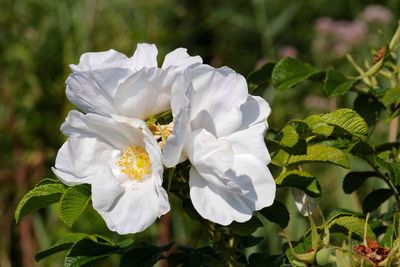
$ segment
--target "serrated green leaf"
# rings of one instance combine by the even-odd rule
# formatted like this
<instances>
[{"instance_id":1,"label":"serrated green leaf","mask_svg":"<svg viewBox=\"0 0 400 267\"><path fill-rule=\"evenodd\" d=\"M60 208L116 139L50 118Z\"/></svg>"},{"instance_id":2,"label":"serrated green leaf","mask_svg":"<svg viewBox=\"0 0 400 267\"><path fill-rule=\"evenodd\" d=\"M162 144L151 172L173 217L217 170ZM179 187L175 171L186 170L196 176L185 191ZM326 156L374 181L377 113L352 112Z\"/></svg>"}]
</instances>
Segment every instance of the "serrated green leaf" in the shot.
<instances>
[{"instance_id":1,"label":"serrated green leaf","mask_svg":"<svg viewBox=\"0 0 400 267\"><path fill-rule=\"evenodd\" d=\"M392 247L393 245L393 243L396 238L396 233L395 228L393 224L390 224L388 225L383 238L381 242L383 247Z\"/></svg>"},{"instance_id":2,"label":"serrated green leaf","mask_svg":"<svg viewBox=\"0 0 400 267\"><path fill-rule=\"evenodd\" d=\"M74 244L79 241L88 236L87 234L79 233L67 233L58 241L52 246L48 248L37 253L35 256L36 261L38 261L51 255L62 251L70 249L73 245Z\"/></svg>"},{"instance_id":3,"label":"serrated green leaf","mask_svg":"<svg viewBox=\"0 0 400 267\"><path fill-rule=\"evenodd\" d=\"M274 157L273 155L271 163L277 166L283 167L286 163L289 158L289 154L286 152L282 150L279 150L276 154L275 152Z\"/></svg>"},{"instance_id":4,"label":"serrated green leaf","mask_svg":"<svg viewBox=\"0 0 400 267\"><path fill-rule=\"evenodd\" d=\"M294 187L301 190L311 197L316 197L320 196L321 192L321 188L316 178L312 175L304 171L296 170L292 170L285 172L278 176L275 183L279 186L285 186Z\"/></svg>"},{"instance_id":5,"label":"serrated green leaf","mask_svg":"<svg viewBox=\"0 0 400 267\"><path fill-rule=\"evenodd\" d=\"M248 221L241 223L233 221L230 225L226 226L234 233L241 236L246 236L252 233L260 227L264 226L263 225L261 221L255 216L251 216L253 217Z\"/></svg>"},{"instance_id":6,"label":"serrated green leaf","mask_svg":"<svg viewBox=\"0 0 400 267\"><path fill-rule=\"evenodd\" d=\"M297 155L302 154L306 154L307 145L305 139L299 139L299 135L294 127L290 125L287 125L275 136L274 140L265 140L267 145L271 150L269 151L274 151L278 149L282 149L290 154L294 154Z\"/></svg>"},{"instance_id":7,"label":"serrated green leaf","mask_svg":"<svg viewBox=\"0 0 400 267\"><path fill-rule=\"evenodd\" d=\"M386 91L385 95L382 98L382 103L387 107L391 105L392 104L396 104L400 103L400 87L395 87L397 88L392 88Z\"/></svg>"},{"instance_id":8,"label":"serrated green leaf","mask_svg":"<svg viewBox=\"0 0 400 267\"><path fill-rule=\"evenodd\" d=\"M321 72L310 65L302 62L296 59L290 58L284 58L278 62L273 70L272 75L272 82L274 86L275 86L277 90L284 90L293 87L299 83L310 78L311 77Z\"/></svg>"},{"instance_id":9,"label":"serrated green leaf","mask_svg":"<svg viewBox=\"0 0 400 267\"><path fill-rule=\"evenodd\" d=\"M343 95L351 89L357 81L358 80L350 80L340 73L336 71L330 70L329 69L326 73L324 84L325 89L326 93L330 96L339 96Z\"/></svg>"},{"instance_id":10,"label":"serrated green leaf","mask_svg":"<svg viewBox=\"0 0 400 267\"><path fill-rule=\"evenodd\" d=\"M89 185L79 185L70 187L65 191L60 200L60 212L61 218L65 224L69 227L71 227L79 217L86 207L89 201L91 194Z\"/></svg>"},{"instance_id":11,"label":"serrated green leaf","mask_svg":"<svg viewBox=\"0 0 400 267\"><path fill-rule=\"evenodd\" d=\"M118 252L119 248L110 243L102 242L98 241L95 236L90 236L76 242L72 247L68 253L65 259L64 266L67 267L79 267L94 263L111 255Z\"/></svg>"},{"instance_id":12,"label":"serrated green leaf","mask_svg":"<svg viewBox=\"0 0 400 267\"><path fill-rule=\"evenodd\" d=\"M45 178L43 179L36 184L35 187L37 187L41 185L50 184L61 184L60 180L56 179L49 178Z\"/></svg>"},{"instance_id":13,"label":"serrated green leaf","mask_svg":"<svg viewBox=\"0 0 400 267\"><path fill-rule=\"evenodd\" d=\"M273 204L271 206L264 208L263 209L259 211L266 219L277 224L282 228L284 228L288 225L290 217L289 213L285 205L281 202L277 200L275 200Z\"/></svg>"},{"instance_id":14,"label":"serrated green leaf","mask_svg":"<svg viewBox=\"0 0 400 267\"><path fill-rule=\"evenodd\" d=\"M393 191L390 189L378 189L373 191L364 199L363 204L363 210L365 213L370 212L378 208L383 203L387 200L392 196L393 196Z\"/></svg>"},{"instance_id":15,"label":"serrated green leaf","mask_svg":"<svg viewBox=\"0 0 400 267\"><path fill-rule=\"evenodd\" d=\"M340 109L330 113L321 115L320 119L327 124L337 126L351 134L360 138L365 138L368 132L368 127L366 123L362 117L358 113L351 109Z\"/></svg>"},{"instance_id":16,"label":"serrated green leaf","mask_svg":"<svg viewBox=\"0 0 400 267\"><path fill-rule=\"evenodd\" d=\"M345 154L339 149L332 147L320 145L310 145L307 149L307 155L291 155L285 164L288 166L296 165L306 163L318 162L325 163L329 163L337 165L346 168L350 168L349 163L347 158Z\"/></svg>"},{"instance_id":17,"label":"serrated green leaf","mask_svg":"<svg viewBox=\"0 0 400 267\"><path fill-rule=\"evenodd\" d=\"M286 125L278 134L276 137L276 140L283 146L289 147L293 147L298 142L299 136L296 130L293 126L289 125Z\"/></svg>"},{"instance_id":18,"label":"serrated green leaf","mask_svg":"<svg viewBox=\"0 0 400 267\"><path fill-rule=\"evenodd\" d=\"M353 192L359 188L368 178L376 176L376 172L366 171L364 172L351 172L347 174L344 178L343 183L343 189L346 194L349 194Z\"/></svg>"},{"instance_id":19,"label":"serrated green leaf","mask_svg":"<svg viewBox=\"0 0 400 267\"><path fill-rule=\"evenodd\" d=\"M45 181L47 182L42 182L42 184L33 188L33 189L26 194L24 196L19 203L15 211L15 217L16 223L20 221L22 217L36 210L57 202L59 201L62 194L66 189L65 185L57 183L46 183L50 181Z\"/></svg>"},{"instance_id":20,"label":"serrated green leaf","mask_svg":"<svg viewBox=\"0 0 400 267\"><path fill-rule=\"evenodd\" d=\"M334 127L321 120L321 115L320 115L314 114L316 115L311 115L307 117L304 121L308 126L312 132L316 134L325 136L326 137L330 136L333 132L334 131Z\"/></svg>"},{"instance_id":21,"label":"serrated green leaf","mask_svg":"<svg viewBox=\"0 0 400 267\"><path fill-rule=\"evenodd\" d=\"M350 231L361 239L364 237L365 225L365 220L354 216L350 216L346 215L342 216L338 215L333 218L333 219L329 221L328 226L329 227L331 232L343 232L346 234ZM366 233L367 237L373 240L377 239L376 238L375 235L371 229L369 225L368 224L366 229L367 229Z\"/></svg>"}]
</instances>

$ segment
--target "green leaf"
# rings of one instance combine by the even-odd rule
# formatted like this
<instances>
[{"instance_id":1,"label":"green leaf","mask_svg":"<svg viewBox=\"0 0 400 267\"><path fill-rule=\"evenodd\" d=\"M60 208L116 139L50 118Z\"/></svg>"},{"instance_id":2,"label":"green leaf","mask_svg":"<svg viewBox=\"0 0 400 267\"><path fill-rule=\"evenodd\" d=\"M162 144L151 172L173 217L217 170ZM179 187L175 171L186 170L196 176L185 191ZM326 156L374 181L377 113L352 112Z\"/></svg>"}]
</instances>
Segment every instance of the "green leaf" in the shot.
<instances>
[{"instance_id":1,"label":"green leaf","mask_svg":"<svg viewBox=\"0 0 400 267\"><path fill-rule=\"evenodd\" d=\"M321 72L310 65L302 62L296 59L290 58L284 58L278 62L273 70L272 75L272 82L274 86L275 86L277 90L284 90L293 87L299 83L310 78L317 74Z\"/></svg>"},{"instance_id":2,"label":"green leaf","mask_svg":"<svg viewBox=\"0 0 400 267\"><path fill-rule=\"evenodd\" d=\"M376 176L376 173L371 171L367 171L363 172L351 172L347 174L344 178L343 183L343 189L346 194L349 194L353 192L359 188L368 178Z\"/></svg>"},{"instance_id":3,"label":"green leaf","mask_svg":"<svg viewBox=\"0 0 400 267\"><path fill-rule=\"evenodd\" d=\"M234 233L241 236L246 236L252 233L260 227L264 226L263 225L261 221L255 216L251 216L253 217L248 221L241 223L233 221L230 225L226 226Z\"/></svg>"},{"instance_id":4,"label":"green leaf","mask_svg":"<svg viewBox=\"0 0 400 267\"><path fill-rule=\"evenodd\" d=\"M346 234L350 231L361 239L364 237L365 225L366 224L365 220L354 216L344 215L338 215L333 218L333 219L329 221L328 226L329 227L331 232L342 232ZM376 238L375 235L371 229L369 225L367 225L367 229L366 233L367 237L373 240L377 239Z\"/></svg>"},{"instance_id":5,"label":"green leaf","mask_svg":"<svg viewBox=\"0 0 400 267\"><path fill-rule=\"evenodd\" d=\"M386 91L385 95L382 98L382 103L387 107L391 105L392 104L399 104L400 102L400 87L395 87L397 88L392 88Z\"/></svg>"},{"instance_id":6,"label":"green leaf","mask_svg":"<svg viewBox=\"0 0 400 267\"><path fill-rule=\"evenodd\" d=\"M373 191L364 199L363 204L363 210L365 213L370 212L378 208L381 204L387 200L393 195L393 191L390 189L378 189Z\"/></svg>"},{"instance_id":7,"label":"green leaf","mask_svg":"<svg viewBox=\"0 0 400 267\"><path fill-rule=\"evenodd\" d=\"M78 267L85 266L90 264L92 265L96 262L118 252L119 248L112 244L107 242L104 242L102 238L100 239L95 236L91 236L80 240L74 244L68 253L65 259L64 266L67 267Z\"/></svg>"},{"instance_id":8,"label":"green leaf","mask_svg":"<svg viewBox=\"0 0 400 267\"><path fill-rule=\"evenodd\" d=\"M259 211L266 219L277 224L282 228L284 228L288 225L290 217L289 213L285 205L281 202L277 200L275 200L273 204L271 206L264 208L263 209Z\"/></svg>"},{"instance_id":9,"label":"green leaf","mask_svg":"<svg viewBox=\"0 0 400 267\"><path fill-rule=\"evenodd\" d=\"M168 250L172 247L173 243L158 247L144 242L139 242L133 244L130 248L125 251L122 255L120 263L120 267L138 266L149 267L153 266L157 261L161 259L163 252Z\"/></svg>"},{"instance_id":10,"label":"green leaf","mask_svg":"<svg viewBox=\"0 0 400 267\"><path fill-rule=\"evenodd\" d=\"M325 80L324 85L325 83L325 89L326 93L330 96L339 96L343 95L351 89L354 85L354 84L358 82L357 80L348 80L345 76L340 73L336 71L330 70L329 69L326 73Z\"/></svg>"},{"instance_id":11,"label":"green leaf","mask_svg":"<svg viewBox=\"0 0 400 267\"><path fill-rule=\"evenodd\" d=\"M76 185L78 186L69 187L64 193L61 198L60 203L60 208L61 218L65 224L70 228L79 217L86 207L89 201L91 194L89 185Z\"/></svg>"},{"instance_id":12,"label":"green leaf","mask_svg":"<svg viewBox=\"0 0 400 267\"><path fill-rule=\"evenodd\" d=\"M375 152L374 148L367 143L362 141L360 141L355 143L351 146L351 147L349 151L351 154L363 157L373 154Z\"/></svg>"},{"instance_id":13,"label":"green leaf","mask_svg":"<svg viewBox=\"0 0 400 267\"><path fill-rule=\"evenodd\" d=\"M393 224L390 224L388 225L383 238L381 242L383 247L392 247L393 245L393 243L396 238L396 233L395 228Z\"/></svg>"},{"instance_id":14,"label":"green leaf","mask_svg":"<svg viewBox=\"0 0 400 267\"><path fill-rule=\"evenodd\" d=\"M308 126L311 131L316 134L325 136L326 137L330 136L333 132L334 131L334 127L321 120L321 115L320 115L314 114L316 115L311 115L307 117L304 121Z\"/></svg>"},{"instance_id":15,"label":"green leaf","mask_svg":"<svg viewBox=\"0 0 400 267\"><path fill-rule=\"evenodd\" d=\"M270 79L274 66L275 68L275 63L271 62L269 62L265 64L260 68L252 72L247 76L247 80L250 85L260 85L260 84L265 82L269 79Z\"/></svg>"},{"instance_id":16,"label":"green leaf","mask_svg":"<svg viewBox=\"0 0 400 267\"><path fill-rule=\"evenodd\" d=\"M53 183L47 180L40 185L35 187L30 191L22 198L15 211L15 219L18 223L22 218L24 216L38 209L42 208L59 201L62 194L66 189L65 185L58 183Z\"/></svg>"},{"instance_id":17,"label":"green leaf","mask_svg":"<svg viewBox=\"0 0 400 267\"><path fill-rule=\"evenodd\" d=\"M316 197L320 196L321 192L321 188L316 178L312 175L306 172L298 170L292 170L285 172L281 173L276 180L276 184L279 186L286 186L298 188L304 192L308 195L312 197Z\"/></svg>"},{"instance_id":18,"label":"green leaf","mask_svg":"<svg viewBox=\"0 0 400 267\"><path fill-rule=\"evenodd\" d=\"M374 97L366 95L358 95L354 102L353 107L356 112L361 116L362 116L368 125L368 126L372 126L376 124L377 123L379 119L380 113L384 108L384 106Z\"/></svg>"},{"instance_id":19,"label":"green leaf","mask_svg":"<svg viewBox=\"0 0 400 267\"><path fill-rule=\"evenodd\" d=\"M318 162L325 163L329 163L337 165L346 168L350 168L349 163L347 158L345 154L339 149L332 147L320 145L309 145L307 151L307 155L291 155L288 160L286 164L288 166L296 165L306 163Z\"/></svg>"},{"instance_id":20,"label":"green leaf","mask_svg":"<svg viewBox=\"0 0 400 267\"><path fill-rule=\"evenodd\" d=\"M58 252L59 252L70 249L73 245L74 244L79 241L88 236L87 234L79 233L66 233L59 241L52 246L48 248L37 253L35 256L36 261L40 261L40 260Z\"/></svg>"},{"instance_id":21,"label":"green leaf","mask_svg":"<svg viewBox=\"0 0 400 267\"><path fill-rule=\"evenodd\" d=\"M286 125L275 137L274 140L265 140L267 145L270 149L272 147L272 151L276 150L277 149L282 149L290 154L294 154L297 155L302 154L306 154L307 148L305 139L299 139L299 135L294 127L290 125ZM273 147L276 146L276 149Z\"/></svg>"},{"instance_id":22,"label":"green leaf","mask_svg":"<svg viewBox=\"0 0 400 267\"><path fill-rule=\"evenodd\" d=\"M325 114L320 117L321 121L325 122L325 123L339 127L344 130L351 134L360 138L365 138L368 133L368 127L366 123L362 117L358 113L351 109L340 109L331 113Z\"/></svg>"}]
</instances>

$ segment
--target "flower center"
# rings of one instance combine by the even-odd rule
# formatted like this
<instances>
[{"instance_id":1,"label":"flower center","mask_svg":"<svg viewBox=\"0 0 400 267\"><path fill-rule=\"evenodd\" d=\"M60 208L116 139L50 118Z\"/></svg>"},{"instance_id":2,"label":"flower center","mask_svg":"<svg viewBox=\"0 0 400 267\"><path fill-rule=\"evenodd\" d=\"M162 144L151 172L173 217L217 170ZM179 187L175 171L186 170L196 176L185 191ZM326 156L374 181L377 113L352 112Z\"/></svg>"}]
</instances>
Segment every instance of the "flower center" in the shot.
<instances>
[{"instance_id":1,"label":"flower center","mask_svg":"<svg viewBox=\"0 0 400 267\"><path fill-rule=\"evenodd\" d=\"M116 163L121 169L121 173L126 174L130 179L140 180L151 173L151 163L150 158L148 154L145 149L139 146L135 145L131 145L123 152L119 158Z\"/></svg>"},{"instance_id":2,"label":"flower center","mask_svg":"<svg viewBox=\"0 0 400 267\"><path fill-rule=\"evenodd\" d=\"M153 123L152 123L148 125L148 126L153 135L156 139L158 142L161 149L163 149L169 136L172 134L173 127L172 123L170 123L166 125L160 125Z\"/></svg>"}]
</instances>

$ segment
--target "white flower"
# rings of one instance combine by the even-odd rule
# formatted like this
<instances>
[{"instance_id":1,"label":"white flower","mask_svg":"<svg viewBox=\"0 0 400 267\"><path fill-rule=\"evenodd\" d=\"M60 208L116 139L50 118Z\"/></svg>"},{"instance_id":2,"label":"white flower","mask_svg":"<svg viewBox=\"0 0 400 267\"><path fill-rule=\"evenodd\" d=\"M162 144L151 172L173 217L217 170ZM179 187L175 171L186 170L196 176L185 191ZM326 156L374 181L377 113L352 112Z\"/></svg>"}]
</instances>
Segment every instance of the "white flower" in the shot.
<instances>
[{"instance_id":1,"label":"white flower","mask_svg":"<svg viewBox=\"0 0 400 267\"><path fill-rule=\"evenodd\" d=\"M222 225L229 225L232 221L243 222L251 218L253 211L261 209L272 204L275 196L276 185L267 165L270 161L270 156L264 142L264 136L267 126L266 119L270 112L267 102L261 98L248 95L246 80L240 75L228 68L216 69L203 65L192 69L188 69L176 82L172 90L172 112L174 116L174 129L167 141L164 151L164 164L168 167L172 167L188 158L192 164L189 181L190 189L190 197L195 208L202 217Z\"/></svg>"},{"instance_id":2,"label":"white flower","mask_svg":"<svg viewBox=\"0 0 400 267\"><path fill-rule=\"evenodd\" d=\"M161 68L157 68L157 49L155 45L151 44L138 44L135 52L133 56L129 58L122 54L113 50L105 51L107 52L86 53L81 56L79 65L70 65L73 72L67 79L66 93L69 100L85 113L94 113L106 116L114 114L145 120L154 115L161 113L170 109L170 104L171 86L177 74L189 66L201 63L202 59L198 56L194 57L190 57L184 48L179 48L167 54Z\"/></svg>"},{"instance_id":3,"label":"white flower","mask_svg":"<svg viewBox=\"0 0 400 267\"><path fill-rule=\"evenodd\" d=\"M292 193L295 203L295 205L298 210L303 216L307 217L313 214L316 208L315 205L315 199L310 197L302 191L298 189L294 188L291 189Z\"/></svg>"},{"instance_id":4,"label":"white flower","mask_svg":"<svg viewBox=\"0 0 400 267\"><path fill-rule=\"evenodd\" d=\"M155 139L143 121L135 119L118 116L105 117L100 115L90 113L85 115L76 111L71 111L61 127L62 132L69 137L58 152L55 165L53 171L60 180L68 185L91 184L93 206L103 218L110 229L121 234L140 232L151 225L156 219L170 210L167 194L162 185L163 168L161 151Z\"/></svg>"}]
</instances>

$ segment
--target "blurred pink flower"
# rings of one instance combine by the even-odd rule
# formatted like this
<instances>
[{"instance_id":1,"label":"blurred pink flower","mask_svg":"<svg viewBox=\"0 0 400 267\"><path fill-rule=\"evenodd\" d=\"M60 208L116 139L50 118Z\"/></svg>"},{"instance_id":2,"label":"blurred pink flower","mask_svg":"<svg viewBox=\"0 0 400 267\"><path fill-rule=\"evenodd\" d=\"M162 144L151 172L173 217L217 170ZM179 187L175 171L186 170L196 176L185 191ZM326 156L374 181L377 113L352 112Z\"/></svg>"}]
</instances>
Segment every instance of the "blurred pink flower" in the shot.
<instances>
[{"instance_id":1,"label":"blurred pink flower","mask_svg":"<svg viewBox=\"0 0 400 267\"><path fill-rule=\"evenodd\" d=\"M291 57L296 58L298 55L298 50L293 46L283 46L278 52L278 56L282 58L285 57Z\"/></svg>"},{"instance_id":2,"label":"blurred pink flower","mask_svg":"<svg viewBox=\"0 0 400 267\"><path fill-rule=\"evenodd\" d=\"M383 6L379 5L368 5L363 11L360 15L361 18L367 22L373 23L373 22L385 24L390 24L392 20L393 16L392 12L390 10Z\"/></svg>"}]
</instances>

